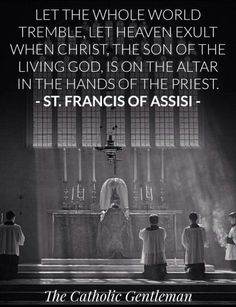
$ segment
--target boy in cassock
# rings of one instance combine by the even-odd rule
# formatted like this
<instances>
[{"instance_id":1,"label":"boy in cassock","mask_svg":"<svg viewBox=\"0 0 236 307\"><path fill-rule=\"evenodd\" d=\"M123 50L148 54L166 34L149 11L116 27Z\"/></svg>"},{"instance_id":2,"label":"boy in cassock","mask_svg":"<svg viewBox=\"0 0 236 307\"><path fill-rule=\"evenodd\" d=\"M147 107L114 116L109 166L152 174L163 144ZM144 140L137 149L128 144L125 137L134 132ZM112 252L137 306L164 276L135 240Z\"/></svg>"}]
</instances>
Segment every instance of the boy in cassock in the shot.
<instances>
[{"instance_id":1,"label":"boy in cassock","mask_svg":"<svg viewBox=\"0 0 236 307\"><path fill-rule=\"evenodd\" d=\"M229 221L231 225L231 228L228 235L226 239L226 251L225 260L229 261L231 269L234 271L236 271L236 212L233 212L229 214Z\"/></svg>"},{"instance_id":2,"label":"boy in cassock","mask_svg":"<svg viewBox=\"0 0 236 307\"><path fill-rule=\"evenodd\" d=\"M25 238L20 226L15 223L15 213L9 210L6 214L6 222L0 225L0 279L12 279L16 277L18 272L19 252L19 246L24 244Z\"/></svg>"},{"instance_id":3,"label":"boy in cassock","mask_svg":"<svg viewBox=\"0 0 236 307\"><path fill-rule=\"evenodd\" d=\"M197 225L198 215L195 213L189 214L190 226L185 228L182 234L182 244L185 249L185 269L190 279L204 279L205 268L204 257L204 247L207 246L205 229L198 224Z\"/></svg>"},{"instance_id":4,"label":"boy in cassock","mask_svg":"<svg viewBox=\"0 0 236 307\"><path fill-rule=\"evenodd\" d=\"M159 219L157 215L151 215L149 218L150 226L141 230L140 231L139 236L143 242L142 257L141 261L144 265L144 277L149 279L160 280L165 279L167 272L166 267L165 244L166 234L165 229L158 226L158 221Z\"/></svg>"}]
</instances>

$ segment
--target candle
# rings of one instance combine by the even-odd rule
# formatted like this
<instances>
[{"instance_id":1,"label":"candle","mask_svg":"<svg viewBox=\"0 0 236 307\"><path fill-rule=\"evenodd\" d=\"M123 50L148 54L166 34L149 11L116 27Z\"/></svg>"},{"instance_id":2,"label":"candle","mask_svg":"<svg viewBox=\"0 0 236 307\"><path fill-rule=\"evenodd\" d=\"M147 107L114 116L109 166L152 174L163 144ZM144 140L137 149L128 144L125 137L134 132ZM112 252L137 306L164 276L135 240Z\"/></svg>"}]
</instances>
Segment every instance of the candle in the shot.
<instances>
[{"instance_id":1,"label":"candle","mask_svg":"<svg viewBox=\"0 0 236 307\"><path fill-rule=\"evenodd\" d=\"M64 169L64 182L67 182L67 161L66 148L63 148L63 155Z\"/></svg>"},{"instance_id":2,"label":"candle","mask_svg":"<svg viewBox=\"0 0 236 307\"><path fill-rule=\"evenodd\" d=\"M95 162L95 148L93 148L92 151L92 181L95 182L96 182L96 177Z\"/></svg>"},{"instance_id":3,"label":"candle","mask_svg":"<svg viewBox=\"0 0 236 307\"><path fill-rule=\"evenodd\" d=\"M150 198L148 196L148 186L146 185L145 187L146 199Z\"/></svg>"},{"instance_id":4,"label":"candle","mask_svg":"<svg viewBox=\"0 0 236 307\"><path fill-rule=\"evenodd\" d=\"M3 224L4 218L3 217L3 213L1 213L1 219L0 223Z\"/></svg>"},{"instance_id":5,"label":"candle","mask_svg":"<svg viewBox=\"0 0 236 307\"><path fill-rule=\"evenodd\" d=\"M74 187L72 187L72 194L71 199L73 202L74 198Z\"/></svg>"},{"instance_id":6,"label":"candle","mask_svg":"<svg viewBox=\"0 0 236 307\"><path fill-rule=\"evenodd\" d=\"M77 198L79 198L79 184L77 184Z\"/></svg>"},{"instance_id":7,"label":"candle","mask_svg":"<svg viewBox=\"0 0 236 307\"><path fill-rule=\"evenodd\" d=\"M150 182L150 148L148 148L147 151L147 182Z\"/></svg>"},{"instance_id":8,"label":"candle","mask_svg":"<svg viewBox=\"0 0 236 307\"><path fill-rule=\"evenodd\" d=\"M143 200L142 189L142 187L140 187L140 199Z\"/></svg>"},{"instance_id":9,"label":"candle","mask_svg":"<svg viewBox=\"0 0 236 307\"><path fill-rule=\"evenodd\" d=\"M152 202L153 200L153 198L152 187L150 187L150 198Z\"/></svg>"},{"instance_id":10,"label":"candle","mask_svg":"<svg viewBox=\"0 0 236 307\"><path fill-rule=\"evenodd\" d=\"M134 182L138 181L137 180L137 150L138 149L134 148Z\"/></svg>"},{"instance_id":11,"label":"candle","mask_svg":"<svg viewBox=\"0 0 236 307\"><path fill-rule=\"evenodd\" d=\"M84 187L82 191L83 192L82 194L82 198L84 201Z\"/></svg>"},{"instance_id":12,"label":"candle","mask_svg":"<svg viewBox=\"0 0 236 307\"><path fill-rule=\"evenodd\" d=\"M161 181L164 182L164 150L162 147L161 154Z\"/></svg>"},{"instance_id":13,"label":"candle","mask_svg":"<svg viewBox=\"0 0 236 307\"><path fill-rule=\"evenodd\" d=\"M79 147L78 152L78 181L81 182L82 180L82 169L81 166L82 168L81 163L81 150Z\"/></svg>"}]
</instances>

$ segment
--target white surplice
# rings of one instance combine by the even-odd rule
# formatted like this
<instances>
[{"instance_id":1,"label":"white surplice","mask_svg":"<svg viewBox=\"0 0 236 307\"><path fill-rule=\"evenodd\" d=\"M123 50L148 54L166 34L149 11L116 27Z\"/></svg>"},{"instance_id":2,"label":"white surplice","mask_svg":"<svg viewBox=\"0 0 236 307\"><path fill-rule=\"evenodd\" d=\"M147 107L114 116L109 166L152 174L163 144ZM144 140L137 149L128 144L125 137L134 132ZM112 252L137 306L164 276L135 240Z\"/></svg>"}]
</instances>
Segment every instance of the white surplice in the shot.
<instances>
[{"instance_id":1,"label":"white surplice","mask_svg":"<svg viewBox=\"0 0 236 307\"><path fill-rule=\"evenodd\" d=\"M227 242L226 247L225 261L226 260L236 260L236 225L234 225L230 230L228 236L230 238L233 240L234 244L228 244Z\"/></svg>"},{"instance_id":2,"label":"white surplice","mask_svg":"<svg viewBox=\"0 0 236 307\"><path fill-rule=\"evenodd\" d=\"M189 264L204 263L204 249L207 245L206 237L206 233L204 228L200 226L198 227L191 227L189 226L184 229L182 236L182 245L184 246L185 250L185 264Z\"/></svg>"},{"instance_id":3,"label":"white surplice","mask_svg":"<svg viewBox=\"0 0 236 307\"><path fill-rule=\"evenodd\" d=\"M143 241L143 245L141 263L145 264L146 265L151 265L162 264L166 263L165 248L165 243L166 233L164 228L159 227L159 228L154 230L150 230L144 229L140 230L139 236Z\"/></svg>"},{"instance_id":4,"label":"white surplice","mask_svg":"<svg viewBox=\"0 0 236 307\"><path fill-rule=\"evenodd\" d=\"M25 237L21 229L20 225L15 224L11 225L0 224L0 254L15 255L19 256L19 246L20 246L24 245Z\"/></svg>"}]
</instances>

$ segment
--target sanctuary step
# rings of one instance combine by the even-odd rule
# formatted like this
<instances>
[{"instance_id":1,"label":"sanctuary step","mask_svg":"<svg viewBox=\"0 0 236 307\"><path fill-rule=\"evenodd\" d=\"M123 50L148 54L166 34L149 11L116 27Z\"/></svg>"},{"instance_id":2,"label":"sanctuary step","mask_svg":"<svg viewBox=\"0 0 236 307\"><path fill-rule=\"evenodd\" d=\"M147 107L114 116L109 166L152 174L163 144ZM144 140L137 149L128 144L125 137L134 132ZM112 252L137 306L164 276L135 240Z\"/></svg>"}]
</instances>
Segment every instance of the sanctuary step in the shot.
<instances>
[{"instance_id":1,"label":"sanctuary step","mask_svg":"<svg viewBox=\"0 0 236 307\"><path fill-rule=\"evenodd\" d=\"M89 259L81 259L69 258L65 259L55 258L42 258L41 260L41 264L44 265L62 265L60 264L67 265L117 265L133 265L144 266L140 263L140 259ZM184 260L182 259L168 259L167 262L168 265L184 265Z\"/></svg>"},{"instance_id":2,"label":"sanctuary step","mask_svg":"<svg viewBox=\"0 0 236 307\"><path fill-rule=\"evenodd\" d=\"M41 259L41 264L23 264L19 265L19 278L131 278L135 279L142 278L143 266L140 262L140 259L69 259L47 258ZM168 265L167 269L170 278L185 278L184 265L184 261L181 259L168 259ZM215 270L213 265L206 265L206 272L211 274Z\"/></svg>"}]
</instances>

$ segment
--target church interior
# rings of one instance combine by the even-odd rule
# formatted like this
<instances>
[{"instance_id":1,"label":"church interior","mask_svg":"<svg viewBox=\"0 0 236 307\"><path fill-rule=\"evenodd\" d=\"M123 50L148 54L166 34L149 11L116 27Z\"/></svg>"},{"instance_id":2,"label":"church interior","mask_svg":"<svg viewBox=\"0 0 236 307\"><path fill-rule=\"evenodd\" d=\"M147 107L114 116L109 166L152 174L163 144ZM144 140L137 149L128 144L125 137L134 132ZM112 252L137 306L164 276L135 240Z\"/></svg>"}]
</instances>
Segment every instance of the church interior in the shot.
<instances>
[{"instance_id":1,"label":"church interior","mask_svg":"<svg viewBox=\"0 0 236 307\"><path fill-rule=\"evenodd\" d=\"M140 262L142 243L138 236L139 229L148 226L148 217L152 212L159 215L160 225L167 230L166 249L170 275L175 279L184 280L184 252L181 242L181 233L188 224L188 214L193 211L199 213L199 221L206 229L209 246L206 253L207 273L210 278L219 278L230 281L236 278L230 273L225 259L224 238L229 229L227 217L236 207L236 145L235 141L236 127L235 88L233 75L235 42L229 31L224 31L223 40L233 48L228 48L226 57L218 59L221 68L220 79L221 88L217 91L188 91L192 96L197 95L202 103L192 108L131 108L127 106L123 108L69 108L45 108L31 102L45 95L45 91L18 91L15 86L17 77L11 74L15 70L17 58L10 57L7 50L2 48L4 60L1 65L5 75L1 77L0 98L1 102L0 123L0 208L1 218L7 210L13 210L16 214L16 222L21 225L26 237L25 245L20 249L20 264L19 273L20 279L30 280L44 278L52 281L61 278L95 280L132 280L137 284L142 270ZM132 238L132 249L124 256L98 255L98 235L102 212L114 202L120 203L130 220L130 231ZM2 33L2 38L8 42L16 36L15 26L28 16L20 15L9 28L10 38L6 32ZM223 26L216 12L208 10L212 22ZM224 26L229 30L230 24L225 22ZM125 90L125 95L133 94ZM233 18L231 11L226 12ZM129 240L127 250L131 246ZM87 77L81 73L81 78ZM57 272L56 266L61 267Z\"/></svg>"}]
</instances>

